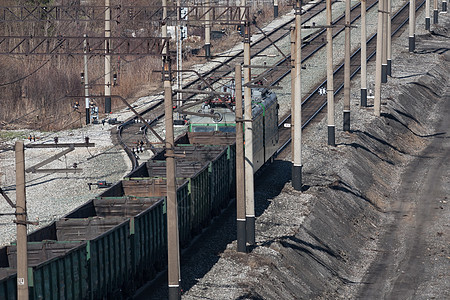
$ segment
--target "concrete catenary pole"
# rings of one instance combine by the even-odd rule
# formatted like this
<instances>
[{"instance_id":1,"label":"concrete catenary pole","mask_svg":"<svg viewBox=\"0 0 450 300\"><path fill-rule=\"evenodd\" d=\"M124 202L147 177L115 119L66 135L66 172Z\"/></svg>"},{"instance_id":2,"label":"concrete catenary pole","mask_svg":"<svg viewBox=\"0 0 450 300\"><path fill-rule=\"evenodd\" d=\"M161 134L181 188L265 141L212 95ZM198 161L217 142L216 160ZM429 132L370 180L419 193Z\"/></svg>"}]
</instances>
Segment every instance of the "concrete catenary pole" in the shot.
<instances>
[{"instance_id":1,"label":"concrete catenary pole","mask_svg":"<svg viewBox=\"0 0 450 300\"><path fill-rule=\"evenodd\" d=\"M410 0L409 3L410 7L409 5L409 52L414 52L415 48L415 0Z\"/></svg>"},{"instance_id":2,"label":"concrete catenary pole","mask_svg":"<svg viewBox=\"0 0 450 300\"><path fill-rule=\"evenodd\" d=\"M296 49L295 41L296 33L295 25L291 27L290 37L291 45L291 112L295 112L295 104L296 100L295 87L296 69L295 67ZM295 126L294 122L295 120L292 114L291 115L291 135L293 138L294 134L294 126ZM295 153L294 144L295 143L291 142L291 153Z\"/></svg>"},{"instance_id":3,"label":"concrete catenary pole","mask_svg":"<svg viewBox=\"0 0 450 300\"><path fill-rule=\"evenodd\" d=\"M111 29L110 25L111 15L110 2L109 0L105 0L105 39L106 37L105 44L105 72L104 76L105 90L105 113L111 113L111 55L109 55L110 51L110 42L108 39L111 35Z\"/></svg>"},{"instance_id":4,"label":"concrete catenary pole","mask_svg":"<svg viewBox=\"0 0 450 300\"><path fill-rule=\"evenodd\" d=\"M165 55L163 65L164 93L165 117L165 126L166 134L165 138L166 160L167 200L167 230L168 252L168 278L169 300L177 300L181 299L180 277L179 239L178 228L178 215L176 189L176 170L174 152L173 110L172 95L170 58Z\"/></svg>"},{"instance_id":5,"label":"concrete catenary pole","mask_svg":"<svg viewBox=\"0 0 450 300\"><path fill-rule=\"evenodd\" d=\"M16 213L17 235L17 294L19 300L28 300L29 296L28 285L28 271L27 248L27 219L26 198L25 175L25 166L24 145L23 141L16 141L15 146L16 181Z\"/></svg>"},{"instance_id":6,"label":"concrete catenary pole","mask_svg":"<svg viewBox=\"0 0 450 300\"><path fill-rule=\"evenodd\" d=\"M87 53L88 51L87 46L88 48L87 41L87 36L88 35L84 34L85 39L84 42L84 79L83 77L84 83L85 104L86 124L87 126L90 122L90 111L89 106L90 108L89 94L89 90L88 69L88 58Z\"/></svg>"},{"instance_id":7,"label":"concrete catenary pole","mask_svg":"<svg viewBox=\"0 0 450 300\"><path fill-rule=\"evenodd\" d=\"M387 18L388 14L384 11L383 10L382 17L383 22L382 31L382 37L383 35L382 42L382 71L381 69L382 75L381 80L382 84L387 82ZM385 10L387 10L387 4L388 0L380 0L384 2L383 5Z\"/></svg>"},{"instance_id":8,"label":"concrete catenary pole","mask_svg":"<svg viewBox=\"0 0 450 300\"><path fill-rule=\"evenodd\" d=\"M236 132L236 186L237 230L237 252L246 252L246 221L245 198L245 187L244 156L244 143L243 120L242 91L242 70L240 64L236 64L235 69L235 110Z\"/></svg>"},{"instance_id":9,"label":"concrete catenary pole","mask_svg":"<svg viewBox=\"0 0 450 300\"><path fill-rule=\"evenodd\" d=\"M162 18L162 27L161 25L162 35L161 33L162 38L167 38L168 35L167 30L167 0L162 0L163 13ZM162 50L162 54L164 55L168 55L168 42Z\"/></svg>"},{"instance_id":10,"label":"concrete catenary pole","mask_svg":"<svg viewBox=\"0 0 450 300\"><path fill-rule=\"evenodd\" d=\"M367 23L366 16L366 12L367 8L366 4L366 0L361 0L361 101L360 103L361 107L367 107L367 31L366 27Z\"/></svg>"},{"instance_id":11,"label":"concrete catenary pole","mask_svg":"<svg viewBox=\"0 0 450 300\"><path fill-rule=\"evenodd\" d=\"M273 0L274 8L274 18L277 18L278 16L278 0Z\"/></svg>"},{"instance_id":12,"label":"concrete catenary pole","mask_svg":"<svg viewBox=\"0 0 450 300\"><path fill-rule=\"evenodd\" d=\"M183 61L182 38L183 40L182 36L181 27L182 29L181 20L182 20L181 13L181 0L177 0L177 28L176 26L177 31L176 35L177 35L176 41L177 51L177 70L182 70L183 66L182 61ZM182 89L182 83L183 79L182 76L183 72L177 72L176 77L177 89L180 90ZM177 93L177 107L181 107L182 103L182 93ZM179 114L178 116L177 120L178 118L179 120Z\"/></svg>"},{"instance_id":13,"label":"concrete catenary pole","mask_svg":"<svg viewBox=\"0 0 450 300\"><path fill-rule=\"evenodd\" d=\"M302 191L302 163L301 134L301 126L302 122L301 117L301 48L302 41L301 36L301 0L296 0L295 9L295 26L296 30L295 39L296 52L295 61L295 100L296 102L292 113L292 117L294 120L294 134L292 139L294 144L292 174L292 184L294 189L298 191Z\"/></svg>"},{"instance_id":14,"label":"concrete catenary pole","mask_svg":"<svg viewBox=\"0 0 450 300\"><path fill-rule=\"evenodd\" d=\"M205 46L204 44L205 50L205 55L208 59L211 58L211 45L210 41L211 35L211 31L210 12L210 0L206 0L205 3L205 8L207 11L205 17Z\"/></svg>"},{"instance_id":15,"label":"concrete catenary pole","mask_svg":"<svg viewBox=\"0 0 450 300\"><path fill-rule=\"evenodd\" d=\"M382 36L383 28L383 16L382 16L384 9L384 0L380 1L379 2L378 16L377 33L376 56L376 65L375 80L374 103L374 113L376 116L380 116L381 104L381 79L382 57L382 48L383 42L382 44L383 34Z\"/></svg>"},{"instance_id":16,"label":"concrete catenary pole","mask_svg":"<svg viewBox=\"0 0 450 300\"><path fill-rule=\"evenodd\" d=\"M343 115L343 131L350 131L350 91L351 87L350 74L350 53L351 49L350 46L351 36L350 38L351 30L351 0L346 0L345 17L345 47L344 70L344 92Z\"/></svg>"},{"instance_id":17,"label":"concrete catenary pole","mask_svg":"<svg viewBox=\"0 0 450 300\"><path fill-rule=\"evenodd\" d=\"M251 245L255 245L255 216L254 193L254 176L253 153L253 126L252 122L248 121L245 124L245 186L246 208L246 231L247 242ZM250 55L250 24L248 20L245 20L244 33L244 83L247 85L251 80L251 71L250 66L251 62ZM252 120L251 88L245 85L244 92L245 120Z\"/></svg>"},{"instance_id":18,"label":"concrete catenary pole","mask_svg":"<svg viewBox=\"0 0 450 300\"><path fill-rule=\"evenodd\" d=\"M430 16L430 4L431 0L426 0L425 5L425 30L430 30L430 23L431 25Z\"/></svg>"},{"instance_id":19,"label":"concrete catenary pole","mask_svg":"<svg viewBox=\"0 0 450 300\"><path fill-rule=\"evenodd\" d=\"M388 5L387 12L388 10L387 19L387 75L390 76L392 75L392 27L391 16L392 4L392 0L387 0L387 7Z\"/></svg>"},{"instance_id":20,"label":"concrete catenary pole","mask_svg":"<svg viewBox=\"0 0 450 300\"><path fill-rule=\"evenodd\" d=\"M438 7L438 1L436 0L434 0L434 4L433 17L434 17L433 20L433 24L438 24L438 14L439 16Z\"/></svg>"},{"instance_id":21,"label":"concrete catenary pole","mask_svg":"<svg viewBox=\"0 0 450 300\"><path fill-rule=\"evenodd\" d=\"M326 48L327 54L327 111L328 145L335 146L335 122L334 95L334 87L333 64L333 52L332 29L331 25L332 23L332 13L331 0L326 0L327 28L327 35L326 33L327 40L327 44Z\"/></svg>"}]
</instances>

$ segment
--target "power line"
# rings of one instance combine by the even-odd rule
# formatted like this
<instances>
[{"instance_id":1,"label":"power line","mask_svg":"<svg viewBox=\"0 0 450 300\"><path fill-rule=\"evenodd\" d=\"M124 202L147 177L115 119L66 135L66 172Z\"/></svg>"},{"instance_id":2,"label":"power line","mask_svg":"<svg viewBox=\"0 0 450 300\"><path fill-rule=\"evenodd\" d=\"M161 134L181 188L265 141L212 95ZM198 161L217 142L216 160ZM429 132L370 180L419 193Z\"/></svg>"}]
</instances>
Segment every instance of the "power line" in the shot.
<instances>
[{"instance_id":1,"label":"power line","mask_svg":"<svg viewBox=\"0 0 450 300\"><path fill-rule=\"evenodd\" d=\"M45 66L51 59L49 59L46 61L40 66L32 72L29 74L25 76L15 80L11 82L5 83L0 84L0 88L1 87L13 84L26 79L34 74Z\"/></svg>"}]
</instances>

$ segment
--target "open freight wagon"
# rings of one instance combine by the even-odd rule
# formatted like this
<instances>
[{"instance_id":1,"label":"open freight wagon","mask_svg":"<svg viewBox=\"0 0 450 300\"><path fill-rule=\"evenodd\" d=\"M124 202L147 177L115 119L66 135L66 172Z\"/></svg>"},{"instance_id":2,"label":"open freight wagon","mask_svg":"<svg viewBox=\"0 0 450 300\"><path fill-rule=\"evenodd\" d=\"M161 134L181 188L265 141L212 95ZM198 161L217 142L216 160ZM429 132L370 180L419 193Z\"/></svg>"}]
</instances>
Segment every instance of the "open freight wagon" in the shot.
<instances>
[{"instance_id":1,"label":"open freight wagon","mask_svg":"<svg viewBox=\"0 0 450 300\"><path fill-rule=\"evenodd\" d=\"M28 235L29 251L29 283L30 299L123 299L133 294L136 289L152 278L167 265L166 207L165 202L166 188L165 159L163 151L95 198L71 212L59 220ZM230 195L234 190L234 148L230 146L203 146L179 145L175 152L185 157L177 157L177 194L179 221L180 244L183 248L188 245L193 236L201 232L229 201ZM17 299L17 294L14 255L14 244L0 249L0 299L11 300Z\"/></svg>"}]
</instances>

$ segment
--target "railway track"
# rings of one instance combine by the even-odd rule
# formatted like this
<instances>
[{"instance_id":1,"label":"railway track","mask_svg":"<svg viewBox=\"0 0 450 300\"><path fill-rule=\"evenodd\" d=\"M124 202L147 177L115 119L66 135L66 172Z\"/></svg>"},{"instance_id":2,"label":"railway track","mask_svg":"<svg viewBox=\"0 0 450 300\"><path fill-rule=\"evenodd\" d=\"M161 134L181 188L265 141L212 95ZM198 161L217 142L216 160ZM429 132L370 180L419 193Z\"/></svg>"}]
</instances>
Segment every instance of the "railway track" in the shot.
<instances>
[{"instance_id":1,"label":"railway track","mask_svg":"<svg viewBox=\"0 0 450 300\"><path fill-rule=\"evenodd\" d=\"M304 128L326 107L327 103L326 97L319 95L318 90L322 87L326 87L327 82L326 77L322 80L308 92L306 97L302 98L302 119L303 120L302 128ZM392 37L394 38L400 35L400 31L404 25L408 22L409 12L409 2L407 2L396 12L392 18ZM291 140L291 133L290 128L285 127L284 124L291 122L291 114L289 113L282 117L279 125L280 145L279 153L284 150ZM334 93L335 97L344 87L344 64L342 60L334 72L334 83L335 89ZM351 66L350 75L352 79L360 70L361 49L359 48L351 54ZM372 34L367 41L367 60L370 60L374 58L376 53L376 34ZM423 0L416 0L416 12L424 5L425 1ZM283 77L288 75L290 73L286 72Z\"/></svg>"},{"instance_id":2,"label":"railway track","mask_svg":"<svg viewBox=\"0 0 450 300\"><path fill-rule=\"evenodd\" d=\"M29 289L35 299L55 299L59 298L76 299L118 299L131 295L137 287L154 277L156 273L165 267L167 248L165 237L165 212L164 197L166 184L164 176L164 153L160 153L160 157L146 164L141 164L138 170L88 202L74 210L63 218L29 235L28 240L36 245L32 253L33 257L28 271L31 279ZM235 177L232 145L221 147L201 146L197 147L187 146L179 150L183 155L178 169L180 184L176 194L179 202L180 246L187 245L208 225L213 216L222 213L222 209L229 203ZM8 261L7 253L14 253L14 244L8 249L2 250L3 278L0 284L0 298L16 299L14 287L17 282L17 277ZM399 20L392 23L396 33L406 19L408 4L395 15ZM65 253L54 257L44 257L41 253ZM419 0L417 8L421 7L425 0ZM129 135L129 140L134 139L135 135ZM305 104L315 101L305 100Z\"/></svg>"},{"instance_id":3,"label":"railway track","mask_svg":"<svg viewBox=\"0 0 450 300\"><path fill-rule=\"evenodd\" d=\"M150 144L147 137L147 127L142 123L138 123L137 117L133 117L120 126L118 132L120 142L130 158L134 169L138 166L138 157ZM326 77L318 82L302 99L302 128L306 127L323 109L326 105L326 98L318 94L319 87L326 86ZM278 26L264 37L251 44L252 58L256 57L276 42L288 37L294 18L292 18ZM319 29L303 38L302 55L302 64L312 57L326 45L326 29ZM254 80L262 80L267 85L276 85L284 78L290 74L290 54L275 64L274 68L269 69L257 76ZM212 69L202 74L202 76L212 78L210 82L211 85L233 72L230 67L237 63L242 63L242 57L243 51L239 51L231 56ZM164 117L163 99L155 103L150 107L140 113L151 125ZM394 36L408 20L408 12L409 4L405 3L392 18L392 35ZM290 129L283 125L289 123L291 117L289 113L282 116L279 126L280 140L279 154L290 142ZM310 6L302 15L302 24L306 23L325 10L325 1L315 2L308 2ZM340 62L334 72L335 97L342 90L344 79L344 63ZM360 58L360 48L351 54L351 78L360 70L359 62ZM345 16L342 14L333 21L333 38L340 34L344 29ZM374 57L376 49L376 33L368 39L367 45L368 61ZM360 18L360 2L351 7L352 15L352 24ZM199 78L190 82L183 87L185 89L200 85L203 81ZM367 11L375 7L378 2L377 0L367 0ZM416 0L416 11L424 4L424 0Z\"/></svg>"},{"instance_id":4,"label":"railway track","mask_svg":"<svg viewBox=\"0 0 450 300\"><path fill-rule=\"evenodd\" d=\"M138 158L141 151L142 141L148 149L149 142L147 136L147 129L142 123L138 123L138 117L132 117L124 122L118 129L118 139L131 161L133 170L138 167ZM251 48L252 58L257 56L274 42L278 41L289 35L290 26L295 18L291 18L274 29L264 37L252 43ZM239 51L226 59L218 65L211 69L201 75L203 78L208 77L217 78L211 80L209 84L213 84L221 79L218 79L235 71L229 67L237 63L242 63L242 57L243 51ZM144 110L140 112L143 117L151 125L164 117L164 101L160 100ZM325 10L325 1L311 1L305 5L306 10L302 15L303 19L303 23L307 22ZM197 78L183 86L184 89L195 87L203 83L201 79ZM214 74L220 74L220 76L211 76ZM192 95L186 98L190 99Z\"/></svg>"}]
</instances>

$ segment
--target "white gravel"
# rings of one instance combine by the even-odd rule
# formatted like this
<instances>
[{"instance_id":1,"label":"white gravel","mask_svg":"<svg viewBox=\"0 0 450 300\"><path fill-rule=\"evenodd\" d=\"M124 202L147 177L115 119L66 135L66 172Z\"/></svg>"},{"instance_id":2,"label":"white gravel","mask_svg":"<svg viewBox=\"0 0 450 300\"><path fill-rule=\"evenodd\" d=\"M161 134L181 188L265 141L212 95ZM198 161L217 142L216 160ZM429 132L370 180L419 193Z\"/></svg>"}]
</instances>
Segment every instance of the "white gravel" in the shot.
<instances>
[{"instance_id":1,"label":"white gravel","mask_svg":"<svg viewBox=\"0 0 450 300\"><path fill-rule=\"evenodd\" d=\"M71 168L74 163L78 163L78 168L83 170L78 173L56 173L52 174L26 173L26 190L28 217L30 221L39 221L39 227L45 226L54 220L62 216L99 194L99 190L93 185L92 191L88 189L88 183L94 183L101 179L110 182L117 182L130 170L131 166L129 160L125 155L120 146L113 145L110 136L110 125L92 125L81 129L53 133L44 133L27 130L15 131L15 134L25 136L33 135L42 138L37 143L54 143L54 137L59 137L59 143L84 143L84 137L89 137L91 143L95 143L95 148L77 148L63 157L43 167L44 168ZM1 186L15 203L15 164L14 151L0 152ZM62 149L25 149L25 168L28 168L64 150ZM13 222L13 216L0 216L0 246L4 245L15 239L16 228ZM15 212L3 199L0 203L0 212L5 213ZM16 139L7 141L6 145L13 146ZM38 227L30 225L27 230L32 231ZM27 139L25 145L30 143Z\"/></svg>"}]
</instances>

